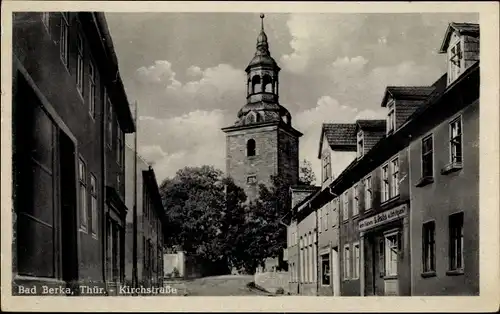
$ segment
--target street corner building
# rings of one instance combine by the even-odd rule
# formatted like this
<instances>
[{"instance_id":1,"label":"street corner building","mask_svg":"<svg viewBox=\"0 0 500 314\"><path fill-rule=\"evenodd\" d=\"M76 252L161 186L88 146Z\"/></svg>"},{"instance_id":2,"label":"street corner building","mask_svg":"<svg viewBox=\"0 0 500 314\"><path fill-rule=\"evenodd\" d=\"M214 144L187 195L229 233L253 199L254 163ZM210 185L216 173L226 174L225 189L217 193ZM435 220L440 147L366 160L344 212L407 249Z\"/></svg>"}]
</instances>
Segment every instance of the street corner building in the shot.
<instances>
[{"instance_id":1,"label":"street corner building","mask_svg":"<svg viewBox=\"0 0 500 314\"><path fill-rule=\"evenodd\" d=\"M126 165L126 204L129 209L136 209L128 212L126 218L125 281L131 287L136 284L141 287L163 287L164 248L165 217L165 213L154 169L127 144L125 153Z\"/></svg>"},{"instance_id":2,"label":"street corner building","mask_svg":"<svg viewBox=\"0 0 500 314\"><path fill-rule=\"evenodd\" d=\"M83 284L116 285L124 282L126 216L131 209L125 204L125 134L135 132L135 126L123 86L113 45L103 13L83 12L20 12L13 15L13 231L13 294L19 285L51 285L71 288Z\"/></svg>"},{"instance_id":3,"label":"street corner building","mask_svg":"<svg viewBox=\"0 0 500 314\"><path fill-rule=\"evenodd\" d=\"M271 175L280 175L291 185L297 184L299 179L299 138L303 135L292 126L292 117L288 110L279 103L279 76L280 68L271 55L268 42L263 23L264 15L261 15L262 22L260 34L258 35L255 54L245 70L247 74L246 91L246 103L238 112L235 124L222 129L226 134L226 173L234 179L235 183L244 189L250 201L258 197L258 188L259 184L271 185Z\"/></svg>"},{"instance_id":4,"label":"street corner building","mask_svg":"<svg viewBox=\"0 0 500 314\"><path fill-rule=\"evenodd\" d=\"M466 23L449 23L440 50L448 67L448 71L429 86L387 86L380 106L387 109L387 118L383 120L357 120L350 123L323 123L318 157L321 161L321 186L306 192L299 189L292 191L292 209L289 214L288 249L291 291L305 295L361 296L388 296L479 295L479 29L479 25ZM332 164L340 165L341 173L332 173Z\"/></svg>"}]
</instances>

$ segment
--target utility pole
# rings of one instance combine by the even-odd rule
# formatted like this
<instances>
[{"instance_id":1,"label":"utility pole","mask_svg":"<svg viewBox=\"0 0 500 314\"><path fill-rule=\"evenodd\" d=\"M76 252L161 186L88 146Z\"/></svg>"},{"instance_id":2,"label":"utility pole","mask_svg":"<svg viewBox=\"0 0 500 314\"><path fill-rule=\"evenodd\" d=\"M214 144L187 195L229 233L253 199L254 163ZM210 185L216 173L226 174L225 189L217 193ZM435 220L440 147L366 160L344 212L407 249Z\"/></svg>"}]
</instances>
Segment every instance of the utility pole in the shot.
<instances>
[{"instance_id":1,"label":"utility pole","mask_svg":"<svg viewBox=\"0 0 500 314\"><path fill-rule=\"evenodd\" d=\"M134 118L135 122L134 148L134 159L133 157L134 165L134 195L133 218L133 278L133 286L137 288L139 286L138 281L138 272L137 268L138 260L138 247L137 242L138 230L137 226L138 222L137 215L137 170L137 148L138 126L138 106L136 100L135 105L135 114Z\"/></svg>"}]
</instances>

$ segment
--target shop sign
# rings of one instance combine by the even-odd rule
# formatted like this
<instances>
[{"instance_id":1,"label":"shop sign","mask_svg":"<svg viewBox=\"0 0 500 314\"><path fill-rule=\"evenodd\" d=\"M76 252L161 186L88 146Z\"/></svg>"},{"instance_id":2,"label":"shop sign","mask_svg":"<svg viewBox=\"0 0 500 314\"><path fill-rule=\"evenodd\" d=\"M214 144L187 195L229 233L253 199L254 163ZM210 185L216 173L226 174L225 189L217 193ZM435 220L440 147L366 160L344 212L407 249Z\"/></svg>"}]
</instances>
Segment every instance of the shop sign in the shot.
<instances>
[{"instance_id":1,"label":"shop sign","mask_svg":"<svg viewBox=\"0 0 500 314\"><path fill-rule=\"evenodd\" d=\"M407 206L402 204L401 206L394 208L365 219L359 222L359 231L364 231L371 228L399 219L407 215Z\"/></svg>"}]
</instances>

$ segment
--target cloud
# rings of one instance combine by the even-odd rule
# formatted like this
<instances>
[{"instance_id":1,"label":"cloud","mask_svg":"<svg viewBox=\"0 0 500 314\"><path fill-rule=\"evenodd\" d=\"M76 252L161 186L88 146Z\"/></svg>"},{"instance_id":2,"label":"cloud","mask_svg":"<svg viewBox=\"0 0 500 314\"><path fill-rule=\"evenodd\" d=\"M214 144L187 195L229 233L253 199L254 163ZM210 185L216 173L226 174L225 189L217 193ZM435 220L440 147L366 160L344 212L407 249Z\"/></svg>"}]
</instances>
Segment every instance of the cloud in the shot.
<instances>
[{"instance_id":1,"label":"cloud","mask_svg":"<svg viewBox=\"0 0 500 314\"><path fill-rule=\"evenodd\" d=\"M197 77L203 75L203 72L200 67L196 66L190 66L187 70L186 72L188 76L192 76Z\"/></svg>"},{"instance_id":2,"label":"cloud","mask_svg":"<svg viewBox=\"0 0 500 314\"><path fill-rule=\"evenodd\" d=\"M241 104L245 99L245 81L246 73L242 70L236 69L227 64L221 64L203 69L197 66L190 66L186 71L190 79L184 82L178 80L170 62L166 61L155 61L154 65L138 68L135 78L136 83L133 87L133 92L144 109L146 114L156 117L168 117L181 115L196 110L232 109L236 111L235 104Z\"/></svg>"},{"instance_id":3,"label":"cloud","mask_svg":"<svg viewBox=\"0 0 500 314\"><path fill-rule=\"evenodd\" d=\"M162 149L159 145L143 145L137 148L140 156L142 157L147 161L151 161L159 160L167 156L167 155Z\"/></svg>"},{"instance_id":4,"label":"cloud","mask_svg":"<svg viewBox=\"0 0 500 314\"><path fill-rule=\"evenodd\" d=\"M222 127L227 126L230 122L230 115L220 110L207 111L197 110L184 115L167 118L156 118L148 116L140 116L138 126L138 132L139 152L148 162L152 162L157 173L159 182L168 176L173 176L177 170L186 166L200 166L205 164L212 165L224 171L225 161L225 134L221 131Z\"/></svg>"},{"instance_id":5,"label":"cloud","mask_svg":"<svg viewBox=\"0 0 500 314\"><path fill-rule=\"evenodd\" d=\"M305 134L300 140L300 160L306 159L311 162L313 171L315 172L316 178L320 178L321 172L321 163L317 156L319 148L319 142L323 123L352 123L358 119L383 119L386 113L384 108L379 108L363 110L353 107L342 105L335 99L330 96L323 96L318 99L316 107L297 113L295 120L297 129ZM339 173L344 169L337 169L332 164L332 168L335 173Z\"/></svg>"},{"instance_id":6,"label":"cloud","mask_svg":"<svg viewBox=\"0 0 500 314\"><path fill-rule=\"evenodd\" d=\"M177 85L179 82L175 80L175 73L172 69L172 66L170 62L163 60L157 60L154 64L147 67L141 67L137 70L137 74L140 79L141 80L146 83L163 83L169 85Z\"/></svg>"},{"instance_id":7,"label":"cloud","mask_svg":"<svg viewBox=\"0 0 500 314\"><path fill-rule=\"evenodd\" d=\"M326 59L332 58L337 53L343 54L341 38L347 37L355 31L358 30L362 23L362 17L349 14L291 14L286 24L292 37L290 44L293 52L283 55L280 60L284 69L296 74L306 73L314 67L313 63L320 63Z\"/></svg>"}]
</instances>

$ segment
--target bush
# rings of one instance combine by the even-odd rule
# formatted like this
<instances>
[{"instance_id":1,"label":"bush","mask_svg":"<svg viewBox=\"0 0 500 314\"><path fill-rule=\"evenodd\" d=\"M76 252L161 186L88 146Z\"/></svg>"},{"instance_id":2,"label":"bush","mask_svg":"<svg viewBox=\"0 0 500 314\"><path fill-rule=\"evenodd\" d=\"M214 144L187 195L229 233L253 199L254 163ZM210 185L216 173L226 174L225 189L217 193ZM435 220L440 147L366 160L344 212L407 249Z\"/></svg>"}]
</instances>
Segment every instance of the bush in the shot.
<instances>
[{"instance_id":1,"label":"bush","mask_svg":"<svg viewBox=\"0 0 500 314\"><path fill-rule=\"evenodd\" d=\"M179 272L177 268L175 266L172 273L172 277L176 278L179 277Z\"/></svg>"},{"instance_id":2,"label":"bush","mask_svg":"<svg viewBox=\"0 0 500 314\"><path fill-rule=\"evenodd\" d=\"M285 292L283 288L281 287L280 287L276 290L276 294L283 295Z\"/></svg>"}]
</instances>

